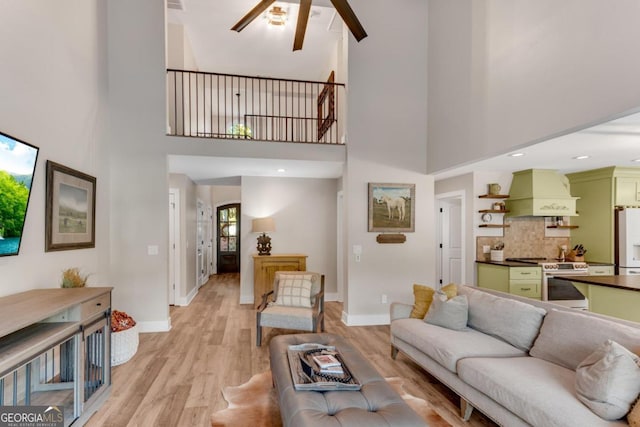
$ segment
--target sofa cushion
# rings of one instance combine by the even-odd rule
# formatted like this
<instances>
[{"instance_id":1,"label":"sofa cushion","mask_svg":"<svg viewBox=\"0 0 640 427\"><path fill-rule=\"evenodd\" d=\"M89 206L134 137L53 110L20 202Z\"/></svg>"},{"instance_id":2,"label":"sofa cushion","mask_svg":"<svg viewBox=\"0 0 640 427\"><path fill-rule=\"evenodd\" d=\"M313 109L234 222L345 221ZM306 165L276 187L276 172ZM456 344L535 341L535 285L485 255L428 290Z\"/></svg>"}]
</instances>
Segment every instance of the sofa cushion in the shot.
<instances>
[{"instance_id":1,"label":"sofa cushion","mask_svg":"<svg viewBox=\"0 0 640 427\"><path fill-rule=\"evenodd\" d=\"M624 347L611 340L607 341L581 362L576 371L576 389L578 397L585 405L602 418L609 420L614 420L622 418L628 413L640 393L640 366L638 366L638 356L632 353Z\"/></svg>"},{"instance_id":2,"label":"sofa cushion","mask_svg":"<svg viewBox=\"0 0 640 427\"><path fill-rule=\"evenodd\" d=\"M410 316L412 318L423 319L428 311L432 303L433 297L435 293L435 289L425 285L415 284L413 285L414 303ZM456 297L457 293L457 286L451 283L441 288L440 291L446 294L448 298Z\"/></svg>"},{"instance_id":3,"label":"sofa cushion","mask_svg":"<svg viewBox=\"0 0 640 427\"><path fill-rule=\"evenodd\" d=\"M586 315L576 311L570 311L551 309L545 318L538 337L530 351L530 355L552 362L573 370L588 356L609 339L613 340L625 347L633 353L640 355L640 330L609 320Z\"/></svg>"},{"instance_id":4,"label":"sofa cushion","mask_svg":"<svg viewBox=\"0 0 640 427\"><path fill-rule=\"evenodd\" d=\"M475 329L502 339L520 349L526 351L530 349L538 333L546 312L544 309L518 301L493 295L465 286L458 287L458 293L467 296L469 303L468 326Z\"/></svg>"},{"instance_id":5,"label":"sofa cushion","mask_svg":"<svg viewBox=\"0 0 640 427\"><path fill-rule=\"evenodd\" d=\"M425 322L431 324L454 330L461 330L467 328L468 308L468 302L465 295L457 296L447 300L447 296L439 291L435 295L431 306L424 319Z\"/></svg>"},{"instance_id":6,"label":"sofa cushion","mask_svg":"<svg viewBox=\"0 0 640 427\"><path fill-rule=\"evenodd\" d=\"M503 341L469 328L459 331L428 324L420 319L397 319L391 323L391 335L406 342L429 356L450 371L455 373L458 360L468 357L507 357L526 356L525 352L514 347Z\"/></svg>"},{"instance_id":7,"label":"sofa cushion","mask_svg":"<svg viewBox=\"0 0 640 427\"><path fill-rule=\"evenodd\" d=\"M515 358L471 358L463 359L458 362L458 374L461 379L474 388L486 394L492 399L534 426L557 427L567 427L571 426L582 427L587 426L591 427L627 425L623 422L613 422L604 420L595 414L575 397L575 372L544 360L531 357L517 357Z\"/></svg>"}]
</instances>

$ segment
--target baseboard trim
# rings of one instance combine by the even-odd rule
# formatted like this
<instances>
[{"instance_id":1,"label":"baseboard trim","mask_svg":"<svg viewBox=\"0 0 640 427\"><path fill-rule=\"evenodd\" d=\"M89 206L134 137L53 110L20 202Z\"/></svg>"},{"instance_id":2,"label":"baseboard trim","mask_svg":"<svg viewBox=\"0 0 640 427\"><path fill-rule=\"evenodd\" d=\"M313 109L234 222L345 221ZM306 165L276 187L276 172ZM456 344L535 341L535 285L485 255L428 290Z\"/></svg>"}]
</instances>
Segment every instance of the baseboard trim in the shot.
<instances>
[{"instance_id":1,"label":"baseboard trim","mask_svg":"<svg viewBox=\"0 0 640 427\"><path fill-rule=\"evenodd\" d=\"M182 297L177 300L175 305L182 306L187 306L190 304L197 294L199 290L199 287L195 287L186 297Z\"/></svg>"},{"instance_id":2,"label":"baseboard trim","mask_svg":"<svg viewBox=\"0 0 640 427\"><path fill-rule=\"evenodd\" d=\"M342 322L348 326L365 326L386 325L390 325L390 314L370 315L350 315L344 311L342 314Z\"/></svg>"},{"instance_id":3,"label":"baseboard trim","mask_svg":"<svg viewBox=\"0 0 640 427\"><path fill-rule=\"evenodd\" d=\"M252 295L241 295L240 298L240 304L254 304L254 296Z\"/></svg>"},{"instance_id":4,"label":"baseboard trim","mask_svg":"<svg viewBox=\"0 0 640 427\"><path fill-rule=\"evenodd\" d=\"M167 332L171 330L171 319L170 317L163 321L138 321L137 324L139 328L139 332L142 333Z\"/></svg>"}]
</instances>

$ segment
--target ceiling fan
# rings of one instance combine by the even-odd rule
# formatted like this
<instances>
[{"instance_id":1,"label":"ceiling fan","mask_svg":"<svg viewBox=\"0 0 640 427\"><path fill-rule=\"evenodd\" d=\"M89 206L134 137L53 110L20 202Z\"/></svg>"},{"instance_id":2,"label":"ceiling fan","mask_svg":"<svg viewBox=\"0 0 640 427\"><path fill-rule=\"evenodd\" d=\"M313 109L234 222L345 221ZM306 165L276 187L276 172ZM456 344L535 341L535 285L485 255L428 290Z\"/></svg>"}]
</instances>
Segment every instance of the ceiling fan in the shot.
<instances>
[{"instance_id":1,"label":"ceiling fan","mask_svg":"<svg viewBox=\"0 0 640 427\"><path fill-rule=\"evenodd\" d=\"M350 6L347 0L330 0L334 7L358 42L368 35ZM311 7L312 0L300 0L300 4L293 47L293 51L302 49L305 34ZM258 4L236 23L231 29L238 32L242 31L245 27L266 10L276 0L261 0Z\"/></svg>"}]
</instances>

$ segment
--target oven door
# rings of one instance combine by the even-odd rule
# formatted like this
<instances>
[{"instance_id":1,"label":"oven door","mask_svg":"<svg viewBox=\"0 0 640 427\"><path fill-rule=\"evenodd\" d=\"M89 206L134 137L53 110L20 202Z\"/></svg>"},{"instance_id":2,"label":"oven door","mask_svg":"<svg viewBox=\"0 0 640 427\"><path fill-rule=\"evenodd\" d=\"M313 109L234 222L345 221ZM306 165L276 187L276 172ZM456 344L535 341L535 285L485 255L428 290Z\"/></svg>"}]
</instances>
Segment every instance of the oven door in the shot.
<instances>
[{"instance_id":1,"label":"oven door","mask_svg":"<svg viewBox=\"0 0 640 427\"><path fill-rule=\"evenodd\" d=\"M586 297L573 285L571 281L559 277L549 276L547 280L548 301L579 300L586 300Z\"/></svg>"}]
</instances>

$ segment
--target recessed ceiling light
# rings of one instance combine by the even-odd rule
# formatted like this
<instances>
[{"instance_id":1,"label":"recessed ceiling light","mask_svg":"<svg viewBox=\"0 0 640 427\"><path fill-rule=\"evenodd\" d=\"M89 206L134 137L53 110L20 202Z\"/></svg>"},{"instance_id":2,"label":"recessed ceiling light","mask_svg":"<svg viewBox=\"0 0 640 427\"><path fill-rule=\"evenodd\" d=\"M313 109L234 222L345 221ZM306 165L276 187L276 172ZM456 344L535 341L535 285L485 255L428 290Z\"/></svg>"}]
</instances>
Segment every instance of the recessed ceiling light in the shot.
<instances>
[{"instance_id":1,"label":"recessed ceiling light","mask_svg":"<svg viewBox=\"0 0 640 427\"><path fill-rule=\"evenodd\" d=\"M519 153L514 153L508 155L511 157L519 157L524 156L524 153L518 152Z\"/></svg>"},{"instance_id":2,"label":"recessed ceiling light","mask_svg":"<svg viewBox=\"0 0 640 427\"><path fill-rule=\"evenodd\" d=\"M591 157L588 155L581 155L579 156L573 157L573 159L580 160L587 159Z\"/></svg>"},{"instance_id":3,"label":"recessed ceiling light","mask_svg":"<svg viewBox=\"0 0 640 427\"><path fill-rule=\"evenodd\" d=\"M279 168L277 171L277 172L282 173L286 172L287 171L283 168Z\"/></svg>"}]
</instances>

